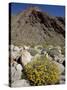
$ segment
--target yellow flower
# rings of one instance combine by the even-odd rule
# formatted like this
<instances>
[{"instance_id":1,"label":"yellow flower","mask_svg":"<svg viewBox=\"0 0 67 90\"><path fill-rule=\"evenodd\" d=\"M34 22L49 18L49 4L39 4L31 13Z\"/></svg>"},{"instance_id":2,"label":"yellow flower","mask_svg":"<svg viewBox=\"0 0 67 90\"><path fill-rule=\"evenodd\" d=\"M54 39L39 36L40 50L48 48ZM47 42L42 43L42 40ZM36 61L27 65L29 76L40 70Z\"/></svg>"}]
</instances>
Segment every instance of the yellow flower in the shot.
<instances>
[{"instance_id":1,"label":"yellow flower","mask_svg":"<svg viewBox=\"0 0 67 90\"><path fill-rule=\"evenodd\" d=\"M52 61L48 59L44 56L40 56L42 57L38 57L26 65L24 69L28 80L29 80L31 85L45 85L48 84L46 85L50 84L54 84L58 83L60 76L59 70L56 64Z\"/></svg>"}]
</instances>

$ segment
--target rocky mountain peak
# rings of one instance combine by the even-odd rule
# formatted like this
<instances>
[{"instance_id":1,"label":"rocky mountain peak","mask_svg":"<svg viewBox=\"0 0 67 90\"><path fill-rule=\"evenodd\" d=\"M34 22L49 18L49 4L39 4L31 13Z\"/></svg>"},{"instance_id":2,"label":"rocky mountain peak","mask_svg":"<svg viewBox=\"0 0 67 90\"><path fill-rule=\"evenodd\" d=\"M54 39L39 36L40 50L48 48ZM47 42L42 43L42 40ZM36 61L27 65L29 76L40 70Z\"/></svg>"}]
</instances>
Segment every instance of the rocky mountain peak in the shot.
<instances>
[{"instance_id":1,"label":"rocky mountain peak","mask_svg":"<svg viewBox=\"0 0 67 90\"><path fill-rule=\"evenodd\" d=\"M65 26L64 22L65 22L62 16L61 18L53 16L52 16L49 14L40 10L38 7L33 7L29 8L25 10L13 17L13 20L11 16L11 43L19 45L27 44L31 45L34 44L32 45L36 44L34 45L41 44L47 44L45 43L49 44L51 44L54 45L52 44L62 45L63 47L64 43L65 30Z\"/></svg>"}]
</instances>

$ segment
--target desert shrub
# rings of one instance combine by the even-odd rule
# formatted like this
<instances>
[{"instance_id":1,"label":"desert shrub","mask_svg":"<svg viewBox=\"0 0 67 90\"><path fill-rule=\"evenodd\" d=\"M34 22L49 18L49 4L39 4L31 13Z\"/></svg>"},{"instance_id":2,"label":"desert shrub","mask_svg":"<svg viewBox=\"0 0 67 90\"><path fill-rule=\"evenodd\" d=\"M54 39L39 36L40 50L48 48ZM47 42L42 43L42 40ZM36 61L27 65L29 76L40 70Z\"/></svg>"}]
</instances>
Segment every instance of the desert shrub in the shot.
<instances>
[{"instance_id":1,"label":"desert shrub","mask_svg":"<svg viewBox=\"0 0 67 90\"><path fill-rule=\"evenodd\" d=\"M29 50L30 54L33 56L34 56L39 52L33 48Z\"/></svg>"},{"instance_id":2,"label":"desert shrub","mask_svg":"<svg viewBox=\"0 0 67 90\"><path fill-rule=\"evenodd\" d=\"M48 60L45 56L40 56L42 57L38 57L26 65L24 69L26 74L27 79L29 80L30 84L34 86L43 85L55 84L58 83L60 75L58 67L53 61Z\"/></svg>"},{"instance_id":3,"label":"desert shrub","mask_svg":"<svg viewBox=\"0 0 67 90\"><path fill-rule=\"evenodd\" d=\"M35 46L35 49L41 49L39 50L43 49L43 46L42 45L39 45Z\"/></svg>"}]
</instances>

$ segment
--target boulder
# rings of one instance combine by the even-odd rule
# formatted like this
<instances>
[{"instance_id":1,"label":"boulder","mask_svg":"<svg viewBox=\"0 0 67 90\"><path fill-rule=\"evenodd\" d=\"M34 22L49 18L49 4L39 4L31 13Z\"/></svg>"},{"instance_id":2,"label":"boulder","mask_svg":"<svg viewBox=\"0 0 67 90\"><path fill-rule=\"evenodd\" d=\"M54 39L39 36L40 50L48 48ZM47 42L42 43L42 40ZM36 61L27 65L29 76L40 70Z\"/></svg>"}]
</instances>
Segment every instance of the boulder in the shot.
<instances>
[{"instance_id":1,"label":"boulder","mask_svg":"<svg viewBox=\"0 0 67 90\"><path fill-rule=\"evenodd\" d=\"M19 70L21 72L23 69L21 65L22 64L17 64L16 68L18 72Z\"/></svg>"},{"instance_id":2,"label":"boulder","mask_svg":"<svg viewBox=\"0 0 67 90\"><path fill-rule=\"evenodd\" d=\"M18 80L13 82L11 86L14 87L20 87L25 86L26 87L30 86L29 82L27 80L23 79L22 80Z\"/></svg>"},{"instance_id":3,"label":"boulder","mask_svg":"<svg viewBox=\"0 0 67 90\"><path fill-rule=\"evenodd\" d=\"M21 58L21 61L22 65L25 65L31 61L32 57L30 53L26 50L23 50Z\"/></svg>"},{"instance_id":4,"label":"boulder","mask_svg":"<svg viewBox=\"0 0 67 90\"><path fill-rule=\"evenodd\" d=\"M12 59L17 60L21 55L21 51L19 47L17 46L11 45L11 50L10 54Z\"/></svg>"},{"instance_id":5,"label":"boulder","mask_svg":"<svg viewBox=\"0 0 67 90\"><path fill-rule=\"evenodd\" d=\"M52 50L51 48L48 52L49 55L53 57L54 57L54 55L58 56L59 55L59 51L54 48Z\"/></svg>"},{"instance_id":6,"label":"boulder","mask_svg":"<svg viewBox=\"0 0 67 90\"><path fill-rule=\"evenodd\" d=\"M13 63L11 66L11 82L13 82L17 80L21 79L22 72L22 68L23 69L21 65L16 63L17 64Z\"/></svg>"},{"instance_id":7,"label":"boulder","mask_svg":"<svg viewBox=\"0 0 67 90\"><path fill-rule=\"evenodd\" d=\"M54 62L58 67L60 75L61 74L64 72L64 66L61 64L55 61Z\"/></svg>"},{"instance_id":8,"label":"boulder","mask_svg":"<svg viewBox=\"0 0 67 90\"><path fill-rule=\"evenodd\" d=\"M15 46L13 51L11 51L11 57L16 60L21 56L21 52L20 48L19 48L16 46Z\"/></svg>"}]
</instances>

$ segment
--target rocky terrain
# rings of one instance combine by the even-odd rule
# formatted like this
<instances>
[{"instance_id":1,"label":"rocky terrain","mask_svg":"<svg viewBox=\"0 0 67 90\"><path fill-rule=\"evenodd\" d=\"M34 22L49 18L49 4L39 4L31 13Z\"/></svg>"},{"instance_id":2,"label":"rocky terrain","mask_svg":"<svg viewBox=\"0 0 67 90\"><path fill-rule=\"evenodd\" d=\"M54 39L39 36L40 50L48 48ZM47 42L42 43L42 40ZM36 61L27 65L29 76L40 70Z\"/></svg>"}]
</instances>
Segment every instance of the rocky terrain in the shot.
<instances>
[{"instance_id":1,"label":"rocky terrain","mask_svg":"<svg viewBox=\"0 0 67 90\"><path fill-rule=\"evenodd\" d=\"M10 71L9 79L11 80L9 80L12 87L18 87L27 86L31 86L31 85L28 79L27 78L25 72L24 74L25 66L29 63L34 61L34 59L38 58L36 57L44 56L48 59L50 60L48 61L53 61L54 64L56 64L60 73L59 80L57 83L52 83L55 84L64 84L65 82L65 61L64 54L63 54L60 46L58 46L54 47L50 45L46 48L43 48L43 47L39 45L32 48L33 47L27 46L22 46L24 47L18 46L20 47L12 45L10 47L10 54L11 52L10 57L9 66L10 68L9 73Z\"/></svg>"},{"instance_id":2,"label":"rocky terrain","mask_svg":"<svg viewBox=\"0 0 67 90\"><path fill-rule=\"evenodd\" d=\"M65 17L58 17L52 16L45 12L42 12L39 8L35 7L30 7L32 8L27 9L16 15L15 16L11 16L11 27L10 34L11 38L9 48L9 83L11 87L18 87L27 86L25 87L32 86L49 85L64 84L65 82Z\"/></svg>"},{"instance_id":3,"label":"rocky terrain","mask_svg":"<svg viewBox=\"0 0 67 90\"><path fill-rule=\"evenodd\" d=\"M53 45L57 45L64 46L65 42L64 44L65 30L65 21L64 17L58 17L52 16L49 14L45 12L42 12L39 8L33 7L30 8L25 10L18 14L13 16L12 14L11 19L11 42L12 44L20 46L25 45L29 45L34 46L40 44L38 45L43 45L44 47L45 43L47 46L48 44Z\"/></svg>"}]
</instances>

